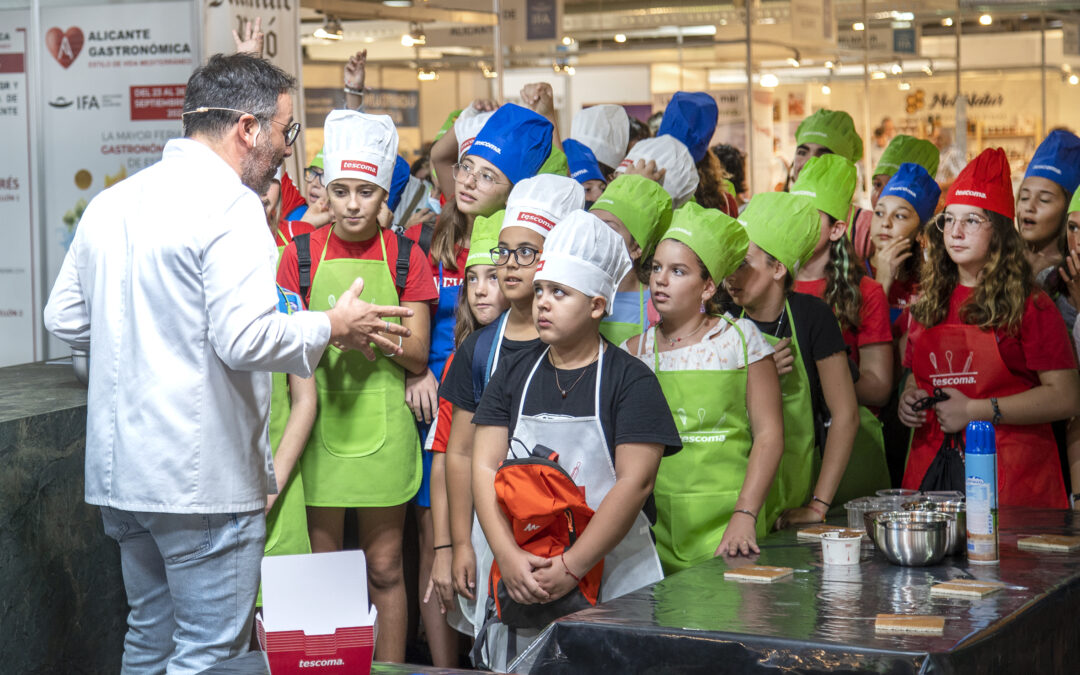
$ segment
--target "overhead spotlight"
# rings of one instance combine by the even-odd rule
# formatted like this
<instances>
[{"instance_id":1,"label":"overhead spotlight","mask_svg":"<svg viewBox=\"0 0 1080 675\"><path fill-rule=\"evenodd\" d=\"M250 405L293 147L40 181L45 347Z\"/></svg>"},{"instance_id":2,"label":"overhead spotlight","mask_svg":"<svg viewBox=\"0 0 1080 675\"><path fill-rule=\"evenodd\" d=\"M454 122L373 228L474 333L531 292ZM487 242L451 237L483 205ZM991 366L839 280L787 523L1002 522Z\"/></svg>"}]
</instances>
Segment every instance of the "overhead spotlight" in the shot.
<instances>
[{"instance_id":1,"label":"overhead spotlight","mask_svg":"<svg viewBox=\"0 0 1080 675\"><path fill-rule=\"evenodd\" d=\"M878 80L885 79L887 76L884 71L875 71L871 73L871 79Z\"/></svg>"},{"instance_id":2,"label":"overhead spotlight","mask_svg":"<svg viewBox=\"0 0 1080 675\"><path fill-rule=\"evenodd\" d=\"M826 60L824 64L825 67L830 70L835 68L835 64L834 61L830 60Z\"/></svg>"},{"instance_id":3,"label":"overhead spotlight","mask_svg":"<svg viewBox=\"0 0 1080 675\"><path fill-rule=\"evenodd\" d=\"M798 68L802 65L799 59L790 56L787 60L788 64L794 68Z\"/></svg>"},{"instance_id":4,"label":"overhead spotlight","mask_svg":"<svg viewBox=\"0 0 1080 675\"><path fill-rule=\"evenodd\" d=\"M993 17L989 14L984 14L979 17L979 21L980 25L984 26L988 26L992 25L993 21Z\"/></svg>"},{"instance_id":5,"label":"overhead spotlight","mask_svg":"<svg viewBox=\"0 0 1080 675\"><path fill-rule=\"evenodd\" d=\"M493 79L498 77L497 71L490 69L487 64L481 63L480 67L482 74L485 79Z\"/></svg>"},{"instance_id":6,"label":"overhead spotlight","mask_svg":"<svg viewBox=\"0 0 1080 675\"><path fill-rule=\"evenodd\" d=\"M1080 76L1074 73L1069 76L1067 81L1071 85L1077 85L1080 81Z\"/></svg>"},{"instance_id":7,"label":"overhead spotlight","mask_svg":"<svg viewBox=\"0 0 1080 675\"><path fill-rule=\"evenodd\" d=\"M567 65L563 68L563 72L569 76L573 76L576 72L575 68L572 66Z\"/></svg>"},{"instance_id":8,"label":"overhead spotlight","mask_svg":"<svg viewBox=\"0 0 1080 675\"><path fill-rule=\"evenodd\" d=\"M409 33L401 35L401 44L406 47L423 46L426 44L426 35L419 24L415 23L411 24Z\"/></svg>"},{"instance_id":9,"label":"overhead spotlight","mask_svg":"<svg viewBox=\"0 0 1080 675\"><path fill-rule=\"evenodd\" d=\"M408 8L413 6L413 0L382 0L382 3L384 6L396 8Z\"/></svg>"},{"instance_id":10,"label":"overhead spotlight","mask_svg":"<svg viewBox=\"0 0 1080 675\"><path fill-rule=\"evenodd\" d=\"M928 60L927 64L923 66L922 70L928 77L932 77L934 75L934 71L933 64L932 60Z\"/></svg>"},{"instance_id":11,"label":"overhead spotlight","mask_svg":"<svg viewBox=\"0 0 1080 675\"><path fill-rule=\"evenodd\" d=\"M438 80L438 76L437 72L433 69L427 69L420 67L417 73L417 79L420 81L433 81Z\"/></svg>"},{"instance_id":12,"label":"overhead spotlight","mask_svg":"<svg viewBox=\"0 0 1080 675\"><path fill-rule=\"evenodd\" d=\"M614 41L617 43L625 43L627 39L627 35L620 33L614 35Z\"/></svg>"},{"instance_id":13,"label":"overhead spotlight","mask_svg":"<svg viewBox=\"0 0 1080 675\"><path fill-rule=\"evenodd\" d=\"M893 75L900 76L903 72L903 68L900 63L896 63L891 66L890 71Z\"/></svg>"},{"instance_id":14,"label":"overhead spotlight","mask_svg":"<svg viewBox=\"0 0 1080 675\"><path fill-rule=\"evenodd\" d=\"M774 74L770 73L766 73L760 76L760 84L762 87L771 88L778 86L779 82L778 77Z\"/></svg>"},{"instance_id":15,"label":"overhead spotlight","mask_svg":"<svg viewBox=\"0 0 1080 675\"><path fill-rule=\"evenodd\" d=\"M831 93L831 89L830 85L827 83L821 86L821 93L824 95L830 95Z\"/></svg>"},{"instance_id":16,"label":"overhead spotlight","mask_svg":"<svg viewBox=\"0 0 1080 675\"><path fill-rule=\"evenodd\" d=\"M562 39L562 44L565 46L570 46L574 41L573 37L568 36L564 36Z\"/></svg>"},{"instance_id":17,"label":"overhead spotlight","mask_svg":"<svg viewBox=\"0 0 1080 675\"><path fill-rule=\"evenodd\" d=\"M898 89L901 91L907 91L911 89L911 83L905 80L901 80L898 84Z\"/></svg>"},{"instance_id":18,"label":"overhead spotlight","mask_svg":"<svg viewBox=\"0 0 1080 675\"><path fill-rule=\"evenodd\" d=\"M335 17L328 14L324 25L316 29L313 33L314 37L326 40L343 40L343 29L340 21Z\"/></svg>"},{"instance_id":19,"label":"overhead spotlight","mask_svg":"<svg viewBox=\"0 0 1080 675\"><path fill-rule=\"evenodd\" d=\"M954 20L950 17L946 17L941 20L941 25L945 27L950 27L954 25Z\"/></svg>"},{"instance_id":20,"label":"overhead spotlight","mask_svg":"<svg viewBox=\"0 0 1080 675\"><path fill-rule=\"evenodd\" d=\"M852 30L857 31L861 31L865 30L865 24L862 22L856 22L852 24Z\"/></svg>"}]
</instances>

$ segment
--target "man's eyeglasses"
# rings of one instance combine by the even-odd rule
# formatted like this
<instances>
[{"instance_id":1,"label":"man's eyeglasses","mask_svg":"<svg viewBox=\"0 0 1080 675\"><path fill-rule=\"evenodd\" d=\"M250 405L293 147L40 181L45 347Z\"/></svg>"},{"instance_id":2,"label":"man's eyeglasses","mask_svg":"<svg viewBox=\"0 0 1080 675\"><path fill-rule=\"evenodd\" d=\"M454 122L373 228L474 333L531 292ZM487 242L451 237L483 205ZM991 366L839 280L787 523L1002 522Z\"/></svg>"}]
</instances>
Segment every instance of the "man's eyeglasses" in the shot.
<instances>
[{"instance_id":1,"label":"man's eyeglasses","mask_svg":"<svg viewBox=\"0 0 1080 675\"><path fill-rule=\"evenodd\" d=\"M275 124L282 126L285 130L284 136L286 146L291 146L295 141L299 133L301 126L299 122L294 122L290 126L273 119L268 120ZM182 113L182 117L191 114L199 114L214 110L232 112L238 113L242 115L251 115L259 119L252 113L236 109L220 107L208 107L204 106Z\"/></svg>"},{"instance_id":2,"label":"man's eyeglasses","mask_svg":"<svg viewBox=\"0 0 1080 675\"><path fill-rule=\"evenodd\" d=\"M310 166L305 169L305 178L308 183L317 181L321 186L323 183L324 170Z\"/></svg>"},{"instance_id":3,"label":"man's eyeglasses","mask_svg":"<svg viewBox=\"0 0 1080 675\"><path fill-rule=\"evenodd\" d=\"M972 213L962 218L957 218L951 214L946 213L934 223L939 231L945 232L959 225L965 234L972 234L976 232L985 224L990 220Z\"/></svg>"},{"instance_id":4,"label":"man's eyeglasses","mask_svg":"<svg viewBox=\"0 0 1080 675\"><path fill-rule=\"evenodd\" d=\"M453 177L457 182L464 183L471 177L475 179L478 187L484 190L487 190L500 183L496 176L489 171L478 169L472 166L458 163L453 165Z\"/></svg>"},{"instance_id":5,"label":"man's eyeglasses","mask_svg":"<svg viewBox=\"0 0 1080 675\"><path fill-rule=\"evenodd\" d=\"M524 267L528 267L536 261L541 251L535 248L528 246L522 246L516 249L511 249L503 247L496 247L491 249L490 253L492 261L496 266L502 266L508 263L511 255L518 265Z\"/></svg>"}]
</instances>

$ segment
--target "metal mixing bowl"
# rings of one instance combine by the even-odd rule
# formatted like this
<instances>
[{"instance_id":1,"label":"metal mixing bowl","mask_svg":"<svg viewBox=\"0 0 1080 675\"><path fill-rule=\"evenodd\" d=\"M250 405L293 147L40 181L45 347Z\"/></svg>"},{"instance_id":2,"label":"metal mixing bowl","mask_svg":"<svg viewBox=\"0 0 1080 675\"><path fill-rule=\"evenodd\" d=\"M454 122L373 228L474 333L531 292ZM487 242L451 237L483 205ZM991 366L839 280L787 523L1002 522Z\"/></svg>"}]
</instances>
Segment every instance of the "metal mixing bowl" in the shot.
<instances>
[{"instance_id":1,"label":"metal mixing bowl","mask_svg":"<svg viewBox=\"0 0 1080 675\"><path fill-rule=\"evenodd\" d=\"M946 554L948 543L948 526L949 516L944 513L929 511L886 512L874 519L874 539L877 546L891 563L903 566L922 566L935 564L941 561Z\"/></svg>"},{"instance_id":2,"label":"metal mixing bowl","mask_svg":"<svg viewBox=\"0 0 1080 675\"><path fill-rule=\"evenodd\" d=\"M946 501L921 501L905 504L905 509L910 511L935 512L946 514L948 518L947 533L947 546L946 555L955 555L966 551L966 505L964 499L955 499Z\"/></svg>"}]
</instances>

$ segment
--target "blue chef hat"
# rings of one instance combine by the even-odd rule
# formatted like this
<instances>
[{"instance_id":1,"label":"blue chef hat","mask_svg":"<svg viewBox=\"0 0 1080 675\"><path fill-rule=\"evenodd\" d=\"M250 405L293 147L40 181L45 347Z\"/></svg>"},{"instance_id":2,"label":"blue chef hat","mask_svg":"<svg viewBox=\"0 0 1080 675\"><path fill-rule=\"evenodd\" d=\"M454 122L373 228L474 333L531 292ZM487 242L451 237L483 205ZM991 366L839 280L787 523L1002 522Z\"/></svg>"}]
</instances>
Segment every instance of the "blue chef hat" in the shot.
<instances>
[{"instance_id":1,"label":"blue chef hat","mask_svg":"<svg viewBox=\"0 0 1080 675\"><path fill-rule=\"evenodd\" d=\"M497 168L513 183L535 176L550 154L554 127L551 122L539 114L515 104L505 104L498 109L484 125L467 151L467 155L482 158L490 162Z\"/></svg>"},{"instance_id":2,"label":"blue chef hat","mask_svg":"<svg viewBox=\"0 0 1080 675\"><path fill-rule=\"evenodd\" d=\"M940 187L923 166L913 163L907 162L902 164L881 192L881 196L891 195L904 199L914 208L920 218L920 222L925 222L933 215L941 193Z\"/></svg>"},{"instance_id":3,"label":"blue chef hat","mask_svg":"<svg viewBox=\"0 0 1080 675\"><path fill-rule=\"evenodd\" d=\"M566 155L570 173L570 177L582 184L589 180L599 180L605 182L607 181L599 167L598 161L593 153L588 147L577 141L571 139L567 139L562 142L563 150Z\"/></svg>"},{"instance_id":4,"label":"blue chef hat","mask_svg":"<svg viewBox=\"0 0 1080 675\"><path fill-rule=\"evenodd\" d=\"M408 183L411 174L408 162L402 157L399 154L396 159L389 192L387 204L391 211L395 211L400 201L404 190Z\"/></svg>"},{"instance_id":5,"label":"blue chef hat","mask_svg":"<svg viewBox=\"0 0 1080 675\"><path fill-rule=\"evenodd\" d=\"M1080 183L1080 138L1066 130L1053 130L1036 149L1024 177L1037 176L1051 180L1061 186L1068 195L1075 193Z\"/></svg>"},{"instance_id":6,"label":"blue chef hat","mask_svg":"<svg viewBox=\"0 0 1080 675\"><path fill-rule=\"evenodd\" d=\"M657 136L668 134L683 142L690 151L695 163L700 162L705 156L717 125L718 115L718 108L714 98L704 92L677 92L666 107Z\"/></svg>"}]
</instances>

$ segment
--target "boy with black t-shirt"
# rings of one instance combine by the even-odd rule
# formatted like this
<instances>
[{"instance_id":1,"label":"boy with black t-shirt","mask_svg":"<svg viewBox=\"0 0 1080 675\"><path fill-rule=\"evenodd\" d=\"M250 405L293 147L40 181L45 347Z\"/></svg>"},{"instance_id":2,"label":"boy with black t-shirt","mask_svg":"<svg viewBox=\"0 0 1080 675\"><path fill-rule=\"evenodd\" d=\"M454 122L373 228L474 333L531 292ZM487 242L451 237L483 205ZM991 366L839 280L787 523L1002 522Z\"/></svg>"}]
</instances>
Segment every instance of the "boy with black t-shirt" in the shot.
<instances>
[{"instance_id":1,"label":"boy with black t-shirt","mask_svg":"<svg viewBox=\"0 0 1080 675\"><path fill-rule=\"evenodd\" d=\"M472 419L476 425L472 485L477 515L510 598L521 604L548 603L567 595L601 560L604 565L598 600L606 601L660 580L663 576L643 508L650 495L662 455L682 448L680 438L658 381L647 366L600 337L599 326L631 264L621 237L594 215L577 210L555 227L547 238L533 281L535 292L533 314L542 344L521 350L494 374ZM512 437L515 447L534 448L541 445L558 453L558 463L584 491L585 500L596 513L571 547L556 557L542 558L519 548L495 496L494 475L507 454ZM480 661L497 670L505 669L508 654L519 653L542 627L512 631L497 623L478 639L487 647ZM487 588L478 588L478 603L485 603Z\"/></svg>"}]
</instances>

